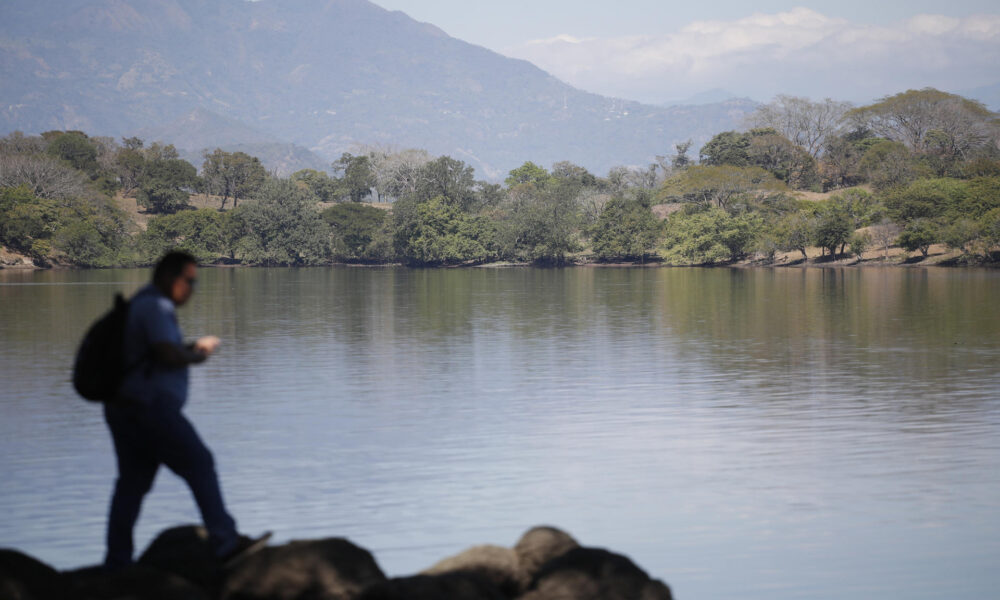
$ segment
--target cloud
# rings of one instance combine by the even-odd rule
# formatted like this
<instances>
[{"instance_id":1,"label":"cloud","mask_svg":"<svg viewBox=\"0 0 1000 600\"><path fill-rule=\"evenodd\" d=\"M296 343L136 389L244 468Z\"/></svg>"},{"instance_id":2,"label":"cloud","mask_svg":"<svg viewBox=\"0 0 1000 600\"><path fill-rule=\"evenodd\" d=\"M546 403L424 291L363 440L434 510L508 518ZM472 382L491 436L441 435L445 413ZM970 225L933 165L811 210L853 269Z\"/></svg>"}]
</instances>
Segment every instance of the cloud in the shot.
<instances>
[{"instance_id":1,"label":"cloud","mask_svg":"<svg viewBox=\"0 0 1000 600\"><path fill-rule=\"evenodd\" d=\"M931 86L954 91L998 82L996 64L1000 63L1000 14L959 18L922 14L891 26L877 26L831 17L803 7L785 12L753 15L733 21L696 21L673 33L602 38L582 38L563 34L505 50L508 55L528 60L573 85L603 94L654 102L683 97L712 88L722 88L764 99L783 93L864 101L907 89Z\"/></svg>"}]
</instances>

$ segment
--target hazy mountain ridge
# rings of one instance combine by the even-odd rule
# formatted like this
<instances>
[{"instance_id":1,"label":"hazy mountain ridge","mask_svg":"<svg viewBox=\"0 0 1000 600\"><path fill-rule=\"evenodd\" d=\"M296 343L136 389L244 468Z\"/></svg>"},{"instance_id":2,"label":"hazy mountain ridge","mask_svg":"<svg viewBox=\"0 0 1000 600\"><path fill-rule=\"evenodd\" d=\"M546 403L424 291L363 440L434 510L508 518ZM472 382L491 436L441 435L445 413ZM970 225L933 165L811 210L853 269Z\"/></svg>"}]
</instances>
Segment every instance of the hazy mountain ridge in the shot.
<instances>
[{"instance_id":1,"label":"hazy mountain ridge","mask_svg":"<svg viewBox=\"0 0 1000 600\"><path fill-rule=\"evenodd\" d=\"M543 164L568 159L601 173L614 164L642 164L671 151L675 142L694 137L696 146L718 131L736 127L755 104L747 100L730 100L715 105L659 107L607 98L577 90L524 61L511 59L450 37L437 28L361 0L67 0L56 12L19 0L0 6L0 129L33 132L71 127L106 136L155 131L158 137L192 151L209 146L287 142L311 149L328 161L358 143L382 143L452 155L473 164L483 176L497 177L527 159ZM260 141L225 137L226 127L218 128L220 139L206 145L185 141L184 117L199 109L215 113L262 135Z\"/></svg>"}]
</instances>

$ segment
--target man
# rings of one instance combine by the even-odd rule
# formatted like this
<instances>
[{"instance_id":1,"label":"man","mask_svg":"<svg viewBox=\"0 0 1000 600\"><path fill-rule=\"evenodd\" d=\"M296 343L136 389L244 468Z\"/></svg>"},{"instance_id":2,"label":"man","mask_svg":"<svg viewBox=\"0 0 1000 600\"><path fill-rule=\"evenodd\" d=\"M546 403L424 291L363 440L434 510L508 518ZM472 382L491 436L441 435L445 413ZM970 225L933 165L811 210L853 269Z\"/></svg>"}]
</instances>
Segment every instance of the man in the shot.
<instances>
[{"instance_id":1,"label":"man","mask_svg":"<svg viewBox=\"0 0 1000 600\"><path fill-rule=\"evenodd\" d=\"M105 403L105 419L111 432L117 458L118 474L108 518L106 567L114 569L130 565L133 559L133 531L144 496L149 491L160 465L165 465L188 483L199 509L214 552L222 563L229 564L265 545L271 533L253 539L238 535L234 520L225 508L212 455L182 411L188 392L188 365L202 362L215 352L220 342L216 336L203 337L190 344L185 344L175 314L175 307L185 304L193 293L197 272L195 257L183 252L170 252L161 259L154 269L152 283L139 290L131 300L125 328L124 352L126 373L115 402Z\"/></svg>"}]
</instances>

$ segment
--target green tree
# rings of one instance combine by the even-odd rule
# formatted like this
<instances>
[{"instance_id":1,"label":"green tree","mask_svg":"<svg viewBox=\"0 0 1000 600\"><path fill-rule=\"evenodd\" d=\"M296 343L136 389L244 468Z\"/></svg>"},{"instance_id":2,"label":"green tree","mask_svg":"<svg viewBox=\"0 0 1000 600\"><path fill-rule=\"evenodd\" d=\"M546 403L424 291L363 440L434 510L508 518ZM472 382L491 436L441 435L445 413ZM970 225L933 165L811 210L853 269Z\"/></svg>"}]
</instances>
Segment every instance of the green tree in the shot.
<instances>
[{"instance_id":1,"label":"green tree","mask_svg":"<svg viewBox=\"0 0 1000 600\"><path fill-rule=\"evenodd\" d=\"M485 219L465 214L442 195L427 201L413 204L412 218L401 228L397 229L397 251L409 263L415 265L437 265L484 261L492 256L482 238L488 237L488 224Z\"/></svg>"},{"instance_id":2,"label":"green tree","mask_svg":"<svg viewBox=\"0 0 1000 600\"><path fill-rule=\"evenodd\" d=\"M919 249L925 259L929 253L929 247L940 240L940 233L938 228L930 219L918 218L906 224L899 236L897 243L906 250L911 252Z\"/></svg>"},{"instance_id":3,"label":"green tree","mask_svg":"<svg viewBox=\"0 0 1000 600\"><path fill-rule=\"evenodd\" d=\"M325 209L320 216L329 224L333 231L333 242L334 254L341 259L348 260L377 261L386 258L379 242L382 231L388 219L388 211L367 205L352 203L340 203Z\"/></svg>"},{"instance_id":4,"label":"green tree","mask_svg":"<svg viewBox=\"0 0 1000 600\"><path fill-rule=\"evenodd\" d=\"M56 132L57 134L49 139L47 153L68 162L74 168L85 172L93 178L97 176L99 168L97 161L97 148L87 135L78 131L68 131L66 132Z\"/></svg>"},{"instance_id":5,"label":"green tree","mask_svg":"<svg viewBox=\"0 0 1000 600\"><path fill-rule=\"evenodd\" d=\"M860 168L865 178L876 191L883 191L907 184L921 176L928 174L922 169L906 146L900 143L887 140L882 140L871 146L865 153L860 162Z\"/></svg>"},{"instance_id":6,"label":"green tree","mask_svg":"<svg viewBox=\"0 0 1000 600\"><path fill-rule=\"evenodd\" d=\"M568 254L579 250L577 231L580 220L579 206L576 201L579 188L573 181L558 180L540 190L530 185L517 186L507 206L504 236L507 241L505 251L531 261L548 264L565 264Z\"/></svg>"},{"instance_id":7,"label":"green tree","mask_svg":"<svg viewBox=\"0 0 1000 600\"><path fill-rule=\"evenodd\" d=\"M816 246L827 249L831 258L836 258L839 248L841 254L851 235L855 230L850 216L842 204L828 203L818 211L814 241Z\"/></svg>"},{"instance_id":8,"label":"green tree","mask_svg":"<svg viewBox=\"0 0 1000 600\"><path fill-rule=\"evenodd\" d=\"M232 235L235 239L235 252L245 263L272 266L290 266L322 264L328 260L330 255L330 241L329 228L322 220L309 193L287 179L268 179L254 197L230 212Z\"/></svg>"},{"instance_id":9,"label":"green tree","mask_svg":"<svg viewBox=\"0 0 1000 600\"><path fill-rule=\"evenodd\" d=\"M953 217L961 216L961 208L965 205L968 194L968 183L958 179L940 178L938 179L920 179L885 194L884 201L888 214L893 220L904 224L917 219L939 219L946 216Z\"/></svg>"},{"instance_id":10,"label":"green tree","mask_svg":"<svg viewBox=\"0 0 1000 600\"><path fill-rule=\"evenodd\" d=\"M337 183L333 180L324 172L312 169L303 169L296 172L291 175L291 180L306 188L315 196L318 201L325 202L333 202L337 200Z\"/></svg>"},{"instance_id":11,"label":"green tree","mask_svg":"<svg viewBox=\"0 0 1000 600\"><path fill-rule=\"evenodd\" d=\"M863 258L863 253L871 247L872 243L872 236L867 232L855 232L851 234L848 242L851 253L857 257L858 262L861 262Z\"/></svg>"},{"instance_id":12,"label":"green tree","mask_svg":"<svg viewBox=\"0 0 1000 600\"><path fill-rule=\"evenodd\" d=\"M964 255L972 254L971 246L982 234L982 227L980 223L970 218L962 217L942 228L940 232L940 241L946 244L949 248L961 250Z\"/></svg>"},{"instance_id":13,"label":"green tree","mask_svg":"<svg viewBox=\"0 0 1000 600\"><path fill-rule=\"evenodd\" d=\"M816 236L817 221L816 216L805 211L797 211L788 214L778 221L774 229L775 235L780 249L784 251L799 251L802 255L803 260L808 260L808 255L806 249L811 245Z\"/></svg>"},{"instance_id":14,"label":"green tree","mask_svg":"<svg viewBox=\"0 0 1000 600\"><path fill-rule=\"evenodd\" d=\"M731 208L738 204L749 205L758 202L787 190L787 186L778 180L770 173L758 167L738 167L729 165L715 166L696 165L688 168L670 178L665 182L658 195L662 201L685 202L692 202L706 207Z\"/></svg>"},{"instance_id":15,"label":"green tree","mask_svg":"<svg viewBox=\"0 0 1000 600\"><path fill-rule=\"evenodd\" d=\"M0 188L0 244L18 252L24 253L37 259L44 259L50 250L49 240L58 226L56 205L51 201L34 196L26 185L15 188Z\"/></svg>"},{"instance_id":16,"label":"green tree","mask_svg":"<svg viewBox=\"0 0 1000 600\"><path fill-rule=\"evenodd\" d=\"M734 131L727 131L715 135L699 150L699 159L701 164L711 166L729 165L739 167L750 166L750 161L748 153L750 142L750 138L745 134Z\"/></svg>"},{"instance_id":17,"label":"green tree","mask_svg":"<svg viewBox=\"0 0 1000 600\"><path fill-rule=\"evenodd\" d=\"M188 162L178 158L156 158L147 162L143 179L137 194L137 202L151 213L167 214L176 212L187 206L191 190L198 184L197 170Z\"/></svg>"},{"instance_id":18,"label":"green tree","mask_svg":"<svg viewBox=\"0 0 1000 600\"><path fill-rule=\"evenodd\" d=\"M344 152L339 159L332 164L334 172L339 175L340 197L346 197L353 202L360 202L370 195L373 188L376 184L376 178L372 168L371 157L363 155L357 156Z\"/></svg>"},{"instance_id":19,"label":"green tree","mask_svg":"<svg viewBox=\"0 0 1000 600\"><path fill-rule=\"evenodd\" d=\"M510 171L504 183L509 187L513 187L520 184L532 184L539 187L544 186L551 176L544 168L537 165L529 161L519 167Z\"/></svg>"},{"instance_id":20,"label":"green tree","mask_svg":"<svg viewBox=\"0 0 1000 600\"><path fill-rule=\"evenodd\" d=\"M649 208L637 200L616 197L608 201L591 232L593 251L601 260L618 259L643 259L647 253L655 247L659 224Z\"/></svg>"},{"instance_id":21,"label":"green tree","mask_svg":"<svg viewBox=\"0 0 1000 600\"><path fill-rule=\"evenodd\" d=\"M228 251L225 233L225 216L214 209L185 210L174 214L153 217L148 223L146 231L139 236L138 244L144 262L153 262L170 249L180 249L191 253L201 262L214 262Z\"/></svg>"},{"instance_id":22,"label":"green tree","mask_svg":"<svg viewBox=\"0 0 1000 600\"><path fill-rule=\"evenodd\" d=\"M205 153L202 168L202 176L209 192L222 197L220 209L224 209L228 199L232 198L234 208L238 206L239 199L248 197L258 190L267 178L267 173L259 159L242 152L227 152L217 148L211 153Z\"/></svg>"},{"instance_id":23,"label":"green tree","mask_svg":"<svg viewBox=\"0 0 1000 600\"><path fill-rule=\"evenodd\" d=\"M747 255L755 246L755 242L763 227L762 219L757 215L746 213L734 216L719 208L710 208L696 212L680 211L671 215L667 222L666 233L661 253L666 261L675 264L715 264L739 260Z\"/></svg>"}]
</instances>

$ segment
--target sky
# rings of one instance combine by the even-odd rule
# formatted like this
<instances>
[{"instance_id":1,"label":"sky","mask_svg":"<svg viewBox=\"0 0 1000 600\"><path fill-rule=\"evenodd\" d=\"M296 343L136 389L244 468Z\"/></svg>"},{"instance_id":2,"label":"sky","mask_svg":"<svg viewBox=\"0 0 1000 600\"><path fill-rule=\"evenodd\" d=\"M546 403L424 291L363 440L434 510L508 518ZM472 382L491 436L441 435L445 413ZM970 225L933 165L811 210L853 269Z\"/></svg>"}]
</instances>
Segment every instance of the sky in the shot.
<instances>
[{"instance_id":1,"label":"sky","mask_svg":"<svg viewBox=\"0 0 1000 600\"><path fill-rule=\"evenodd\" d=\"M750 3L729 0L676 3L659 0L533 0L479 1L459 0L373 0L386 9L403 11L416 20L431 23L453 36L512 57L526 59L576 87L601 94L653 103L671 102L719 89L765 102L778 93L864 102L909 89L931 87L962 93L1000 83L1000 5L995 0L911 1L845 0L833 3L760 0Z\"/></svg>"}]
</instances>

